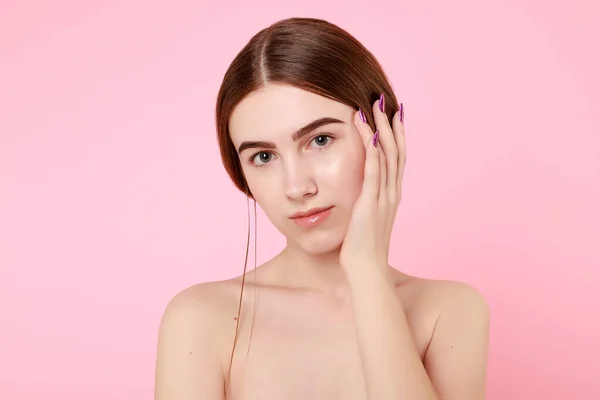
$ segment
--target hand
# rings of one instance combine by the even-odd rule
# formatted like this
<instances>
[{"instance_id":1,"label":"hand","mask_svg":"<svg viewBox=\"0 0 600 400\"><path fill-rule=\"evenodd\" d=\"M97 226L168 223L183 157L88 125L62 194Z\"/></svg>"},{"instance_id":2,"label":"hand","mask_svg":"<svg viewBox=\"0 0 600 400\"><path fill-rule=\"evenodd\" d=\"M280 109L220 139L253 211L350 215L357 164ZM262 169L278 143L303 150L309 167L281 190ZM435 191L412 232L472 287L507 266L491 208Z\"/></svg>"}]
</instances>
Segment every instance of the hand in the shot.
<instances>
[{"instance_id":1,"label":"hand","mask_svg":"<svg viewBox=\"0 0 600 400\"><path fill-rule=\"evenodd\" d=\"M406 160L405 141L402 107L393 117L392 128L389 123L387 116L378 106L384 101L383 96L373 104L373 108L376 130L375 135L368 124L361 117L361 111L354 114L354 122L365 146L366 154L363 188L354 206L346 235L340 252L340 263L346 272L354 272L363 268L374 269L373 265L383 271L387 271L390 239L396 214L401 198L403 173Z\"/></svg>"}]
</instances>

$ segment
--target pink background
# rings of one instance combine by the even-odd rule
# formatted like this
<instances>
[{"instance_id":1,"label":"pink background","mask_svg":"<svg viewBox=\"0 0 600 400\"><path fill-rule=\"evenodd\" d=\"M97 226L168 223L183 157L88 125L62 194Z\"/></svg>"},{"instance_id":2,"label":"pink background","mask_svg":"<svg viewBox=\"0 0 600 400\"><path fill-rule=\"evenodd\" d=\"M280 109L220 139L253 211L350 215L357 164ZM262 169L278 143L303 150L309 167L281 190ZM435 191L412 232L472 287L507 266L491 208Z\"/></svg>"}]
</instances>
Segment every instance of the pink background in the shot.
<instances>
[{"instance_id":1,"label":"pink background","mask_svg":"<svg viewBox=\"0 0 600 400\"><path fill-rule=\"evenodd\" d=\"M246 202L229 181L220 161L213 122L215 96L228 63L255 32L277 20L292 16L323 17L350 31L380 59L406 109L408 156L404 195L392 250L392 263L408 272L426 277L457 279L475 285L487 296L493 313L487 399L600 399L599 305L600 275L600 117L599 5L593 1L387 1L378 3L312 0L286 5L282 2L150 2L2 1L0 13L0 399L152 399L157 325L167 302L176 292L194 283L231 277L242 272L246 230ZM258 263L275 254L285 242L260 214Z\"/></svg>"}]
</instances>

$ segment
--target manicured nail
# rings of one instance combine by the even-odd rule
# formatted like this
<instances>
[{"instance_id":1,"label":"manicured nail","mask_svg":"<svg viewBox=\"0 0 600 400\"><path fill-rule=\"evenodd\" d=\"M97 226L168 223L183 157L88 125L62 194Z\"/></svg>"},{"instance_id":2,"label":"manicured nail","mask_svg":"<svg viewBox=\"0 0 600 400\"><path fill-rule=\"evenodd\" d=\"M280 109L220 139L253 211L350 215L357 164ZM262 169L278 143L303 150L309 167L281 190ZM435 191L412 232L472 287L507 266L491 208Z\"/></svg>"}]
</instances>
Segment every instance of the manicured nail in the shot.
<instances>
[{"instance_id":1,"label":"manicured nail","mask_svg":"<svg viewBox=\"0 0 600 400\"><path fill-rule=\"evenodd\" d=\"M379 133L379 130L376 130L376 131L373 137L373 144L376 148L378 144Z\"/></svg>"},{"instance_id":2,"label":"manicured nail","mask_svg":"<svg viewBox=\"0 0 600 400\"><path fill-rule=\"evenodd\" d=\"M399 116L400 122L404 123L404 112L403 103L401 103L399 109Z\"/></svg>"},{"instance_id":3,"label":"manicured nail","mask_svg":"<svg viewBox=\"0 0 600 400\"><path fill-rule=\"evenodd\" d=\"M381 112L384 112L385 108L385 98L384 93L381 93L379 101L379 107Z\"/></svg>"},{"instance_id":4,"label":"manicured nail","mask_svg":"<svg viewBox=\"0 0 600 400\"><path fill-rule=\"evenodd\" d=\"M366 117L362 109L363 108L359 108L359 116L362 122L365 123L367 122Z\"/></svg>"}]
</instances>

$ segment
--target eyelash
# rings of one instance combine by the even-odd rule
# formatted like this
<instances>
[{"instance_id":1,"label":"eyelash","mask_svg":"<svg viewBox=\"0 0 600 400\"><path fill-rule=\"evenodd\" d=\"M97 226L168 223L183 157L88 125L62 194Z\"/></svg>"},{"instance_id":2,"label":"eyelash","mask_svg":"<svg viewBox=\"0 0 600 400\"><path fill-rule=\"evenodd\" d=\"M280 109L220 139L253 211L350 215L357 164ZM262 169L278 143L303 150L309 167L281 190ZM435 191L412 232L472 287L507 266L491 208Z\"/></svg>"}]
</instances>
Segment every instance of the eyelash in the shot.
<instances>
[{"instance_id":1,"label":"eyelash","mask_svg":"<svg viewBox=\"0 0 600 400\"><path fill-rule=\"evenodd\" d=\"M330 135L326 134L320 134L315 136L311 139L309 143L312 143L314 140L318 138L323 137L327 138L327 142L325 145L321 146L317 146L316 150L320 151L324 149L329 147L331 142L334 138ZM257 156L258 156L264 153L271 154L273 153L266 151L255 152L249 159L249 162L252 166L257 167L262 167L271 162L269 161L268 161L262 164L256 164L255 160Z\"/></svg>"}]
</instances>

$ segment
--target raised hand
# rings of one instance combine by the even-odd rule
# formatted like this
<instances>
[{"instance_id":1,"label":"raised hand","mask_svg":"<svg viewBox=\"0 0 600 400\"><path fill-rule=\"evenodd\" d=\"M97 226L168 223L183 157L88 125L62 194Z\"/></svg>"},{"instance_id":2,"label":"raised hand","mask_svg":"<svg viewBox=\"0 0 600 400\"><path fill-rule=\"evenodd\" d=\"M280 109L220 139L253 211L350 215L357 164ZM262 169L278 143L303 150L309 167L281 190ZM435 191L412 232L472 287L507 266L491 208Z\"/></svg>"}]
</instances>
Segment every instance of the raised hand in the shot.
<instances>
[{"instance_id":1,"label":"raised hand","mask_svg":"<svg viewBox=\"0 0 600 400\"><path fill-rule=\"evenodd\" d=\"M373 112L376 128L375 134L371 129L362 110L355 113L354 122L365 146L366 154L363 188L354 206L347 232L341 249L340 258L341 265L347 273L354 272L362 273L366 269L386 270L388 265L389 246L393 225L402 194L402 181L406 157L403 106L395 113L391 127L388 121L387 115L383 112L385 99L383 94L373 105Z\"/></svg>"}]
</instances>

